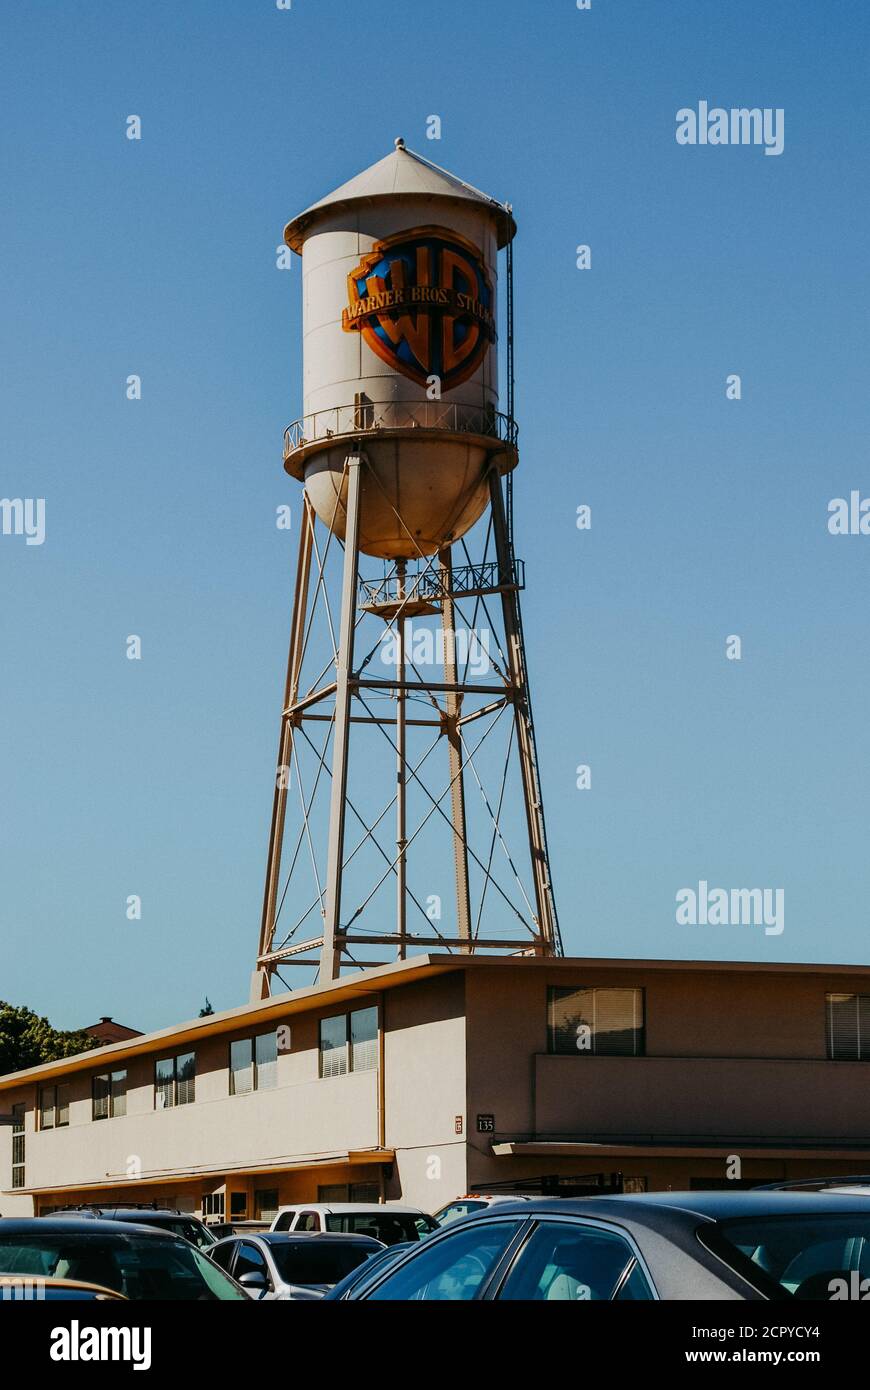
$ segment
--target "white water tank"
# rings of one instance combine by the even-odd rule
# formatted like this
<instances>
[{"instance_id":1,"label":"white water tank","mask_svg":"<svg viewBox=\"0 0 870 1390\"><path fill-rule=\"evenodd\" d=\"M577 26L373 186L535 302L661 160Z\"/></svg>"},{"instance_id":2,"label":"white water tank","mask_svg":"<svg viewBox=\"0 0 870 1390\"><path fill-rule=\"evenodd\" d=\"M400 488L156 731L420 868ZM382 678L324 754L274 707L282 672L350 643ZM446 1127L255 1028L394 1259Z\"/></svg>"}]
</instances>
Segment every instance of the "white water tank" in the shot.
<instances>
[{"instance_id":1,"label":"white water tank","mask_svg":"<svg viewBox=\"0 0 870 1390\"><path fill-rule=\"evenodd\" d=\"M503 473L517 463L514 423L499 414L496 328L497 254L516 232L511 210L411 152L398 140L392 153L287 224L284 241L302 256L304 357L303 416L285 435L285 468L302 481L317 515L342 538L345 526L343 479L346 456L357 444L368 462L361 475L360 549L369 554L392 559L429 555L463 535L478 519L488 502L487 474L494 463Z\"/></svg>"}]
</instances>

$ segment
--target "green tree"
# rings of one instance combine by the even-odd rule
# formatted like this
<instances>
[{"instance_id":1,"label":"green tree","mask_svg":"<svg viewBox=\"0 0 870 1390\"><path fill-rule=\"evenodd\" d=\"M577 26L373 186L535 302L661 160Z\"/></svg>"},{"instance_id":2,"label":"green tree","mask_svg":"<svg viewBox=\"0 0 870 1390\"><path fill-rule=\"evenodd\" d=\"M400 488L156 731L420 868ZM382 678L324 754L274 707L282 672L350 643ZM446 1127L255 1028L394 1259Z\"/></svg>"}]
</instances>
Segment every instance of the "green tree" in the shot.
<instances>
[{"instance_id":1,"label":"green tree","mask_svg":"<svg viewBox=\"0 0 870 1390\"><path fill-rule=\"evenodd\" d=\"M27 1068L89 1050L96 1045L95 1040L82 1031L63 1031L53 1028L47 1018L39 1016L25 1006L15 1006L0 1000L0 1075Z\"/></svg>"}]
</instances>

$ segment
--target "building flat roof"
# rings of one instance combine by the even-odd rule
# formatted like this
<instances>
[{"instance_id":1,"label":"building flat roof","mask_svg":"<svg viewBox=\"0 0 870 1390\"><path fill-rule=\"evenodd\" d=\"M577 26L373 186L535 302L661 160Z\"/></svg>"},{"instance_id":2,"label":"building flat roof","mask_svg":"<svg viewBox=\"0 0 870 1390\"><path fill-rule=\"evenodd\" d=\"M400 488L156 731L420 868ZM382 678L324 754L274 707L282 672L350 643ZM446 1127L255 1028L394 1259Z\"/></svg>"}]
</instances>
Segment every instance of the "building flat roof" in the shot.
<instances>
[{"instance_id":1,"label":"building flat roof","mask_svg":"<svg viewBox=\"0 0 870 1390\"><path fill-rule=\"evenodd\" d=\"M362 997L455 971L505 970L575 974L581 971L728 974L781 976L804 975L870 977L870 965L787 962L722 961L628 958L576 957L553 958L426 953L387 965L371 967L333 982L313 985L134 1037L45 1064L0 1076L0 1091L16 1088L26 1083L50 1079L152 1052L160 1043L172 1048L244 1027L281 1019L316 1008L358 1000Z\"/></svg>"}]
</instances>

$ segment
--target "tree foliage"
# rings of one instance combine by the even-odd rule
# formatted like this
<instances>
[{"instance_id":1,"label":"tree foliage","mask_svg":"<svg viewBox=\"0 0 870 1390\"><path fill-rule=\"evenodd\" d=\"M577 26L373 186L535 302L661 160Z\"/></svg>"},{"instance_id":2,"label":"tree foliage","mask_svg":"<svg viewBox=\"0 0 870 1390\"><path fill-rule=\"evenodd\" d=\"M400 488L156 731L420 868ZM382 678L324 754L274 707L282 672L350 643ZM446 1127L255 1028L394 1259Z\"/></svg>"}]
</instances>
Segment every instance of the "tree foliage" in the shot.
<instances>
[{"instance_id":1,"label":"tree foliage","mask_svg":"<svg viewBox=\"0 0 870 1390\"><path fill-rule=\"evenodd\" d=\"M25 1006L15 1006L0 1000L0 1075L23 1069L76 1054L94 1048L96 1041L83 1031L64 1031L53 1028L47 1018L39 1016Z\"/></svg>"}]
</instances>

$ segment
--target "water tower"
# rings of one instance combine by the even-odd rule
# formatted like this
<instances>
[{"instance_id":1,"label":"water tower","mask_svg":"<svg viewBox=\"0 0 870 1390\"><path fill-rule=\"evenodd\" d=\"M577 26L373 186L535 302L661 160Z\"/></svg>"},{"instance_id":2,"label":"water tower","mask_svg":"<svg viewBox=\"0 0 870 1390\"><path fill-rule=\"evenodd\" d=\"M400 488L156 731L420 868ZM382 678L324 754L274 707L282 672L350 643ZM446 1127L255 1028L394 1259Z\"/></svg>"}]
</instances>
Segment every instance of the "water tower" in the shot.
<instances>
[{"instance_id":1,"label":"water tower","mask_svg":"<svg viewBox=\"0 0 870 1390\"><path fill-rule=\"evenodd\" d=\"M301 256L304 354L303 416L284 433L284 469L303 485L296 578L254 995L265 996L286 965L314 965L323 981L337 978L343 966L383 963L421 948L544 955L562 952L551 885L519 604L524 569L513 554L511 474L519 459L513 411L512 244L516 229L511 209L412 152L399 139L389 155L289 222L284 241ZM506 252L508 413L500 413L497 289L500 251ZM480 751L496 725L507 747L503 764ZM447 861L451 868L450 894L437 891Z\"/></svg>"}]
</instances>

